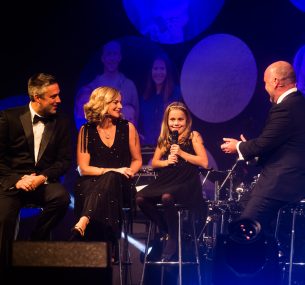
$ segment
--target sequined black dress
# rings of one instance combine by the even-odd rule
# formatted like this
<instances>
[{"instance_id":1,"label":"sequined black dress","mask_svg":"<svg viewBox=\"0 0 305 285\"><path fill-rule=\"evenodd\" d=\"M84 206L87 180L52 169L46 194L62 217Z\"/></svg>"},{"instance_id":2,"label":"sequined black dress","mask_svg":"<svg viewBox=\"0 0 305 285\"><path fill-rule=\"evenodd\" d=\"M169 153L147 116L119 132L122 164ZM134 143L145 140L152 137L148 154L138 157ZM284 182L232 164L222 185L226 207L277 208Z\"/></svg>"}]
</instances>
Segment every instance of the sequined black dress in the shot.
<instances>
[{"instance_id":1,"label":"sequined black dress","mask_svg":"<svg viewBox=\"0 0 305 285\"><path fill-rule=\"evenodd\" d=\"M90 240L111 240L114 238L119 238L121 234L122 208L128 204L134 193L134 189L132 181L119 173L111 171L99 176L83 176L78 178L75 190L75 213L78 218L84 215L90 217L90 222L87 228L85 237ZM111 147L106 146L100 138L95 124L84 124L83 138L88 138L82 140L82 147L86 148L90 154L90 165L98 167L111 168L130 167L131 157L129 146L129 132L128 121L119 119L116 123L116 132L114 142Z\"/></svg>"}]
</instances>

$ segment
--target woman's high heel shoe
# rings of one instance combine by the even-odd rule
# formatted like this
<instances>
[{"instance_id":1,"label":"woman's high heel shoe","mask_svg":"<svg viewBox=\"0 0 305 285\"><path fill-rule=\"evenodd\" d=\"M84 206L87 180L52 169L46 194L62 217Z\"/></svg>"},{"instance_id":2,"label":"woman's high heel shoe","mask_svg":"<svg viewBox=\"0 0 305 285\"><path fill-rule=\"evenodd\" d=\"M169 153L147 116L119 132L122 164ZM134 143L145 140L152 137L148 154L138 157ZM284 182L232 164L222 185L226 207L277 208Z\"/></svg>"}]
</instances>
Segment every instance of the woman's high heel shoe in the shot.
<instances>
[{"instance_id":1,"label":"woman's high heel shoe","mask_svg":"<svg viewBox=\"0 0 305 285\"><path fill-rule=\"evenodd\" d=\"M71 235L69 239L69 241L82 241L84 238L84 231L81 227L77 226L74 226L71 230Z\"/></svg>"}]
</instances>

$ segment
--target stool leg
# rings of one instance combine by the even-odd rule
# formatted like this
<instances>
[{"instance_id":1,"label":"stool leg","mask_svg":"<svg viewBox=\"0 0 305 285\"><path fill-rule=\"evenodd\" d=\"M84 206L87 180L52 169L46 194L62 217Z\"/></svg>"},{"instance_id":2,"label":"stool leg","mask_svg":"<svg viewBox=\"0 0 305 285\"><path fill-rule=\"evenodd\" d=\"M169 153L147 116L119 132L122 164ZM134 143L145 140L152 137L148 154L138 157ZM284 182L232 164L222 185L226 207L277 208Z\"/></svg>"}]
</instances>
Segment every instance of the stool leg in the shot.
<instances>
[{"instance_id":1,"label":"stool leg","mask_svg":"<svg viewBox=\"0 0 305 285\"><path fill-rule=\"evenodd\" d=\"M164 266L162 263L161 270L161 278L160 285L163 285L164 283Z\"/></svg>"},{"instance_id":2,"label":"stool leg","mask_svg":"<svg viewBox=\"0 0 305 285\"><path fill-rule=\"evenodd\" d=\"M119 260L119 273L120 285L123 285L122 270L123 270L122 267L122 262L121 247L121 242L122 241L118 240L118 248L119 254L118 252Z\"/></svg>"},{"instance_id":3,"label":"stool leg","mask_svg":"<svg viewBox=\"0 0 305 285\"><path fill-rule=\"evenodd\" d=\"M181 210L178 210L178 250L179 268L179 285L182 285L182 254L181 237L182 228L181 217Z\"/></svg>"},{"instance_id":4,"label":"stool leg","mask_svg":"<svg viewBox=\"0 0 305 285\"><path fill-rule=\"evenodd\" d=\"M198 281L198 285L201 285L201 270L199 254L198 243L198 239L195 237L197 237L196 232L194 216L192 215L191 221L192 225L193 236L194 238L194 243L196 259L197 269Z\"/></svg>"},{"instance_id":5,"label":"stool leg","mask_svg":"<svg viewBox=\"0 0 305 285\"><path fill-rule=\"evenodd\" d=\"M293 211L292 221L291 234L290 248L289 265L289 272L288 281L288 285L291 285L292 283L292 271L293 263L294 249L295 231L295 222L296 218L297 208L294 208Z\"/></svg>"},{"instance_id":6,"label":"stool leg","mask_svg":"<svg viewBox=\"0 0 305 285\"><path fill-rule=\"evenodd\" d=\"M279 209L277 216L275 231L275 236L274 236L277 241L278 241L278 240L279 236L278 238L279 231L280 221L281 219L282 209Z\"/></svg>"},{"instance_id":7,"label":"stool leg","mask_svg":"<svg viewBox=\"0 0 305 285\"><path fill-rule=\"evenodd\" d=\"M151 237L152 227L152 221L150 221L149 226L147 239L146 244L144 255L143 267L142 272L141 278L140 285L143 285L144 284L144 280L146 265L148 252L148 248Z\"/></svg>"},{"instance_id":8,"label":"stool leg","mask_svg":"<svg viewBox=\"0 0 305 285\"><path fill-rule=\"evenodd\" d=\"M19 231L19 228L20 224L19 226L20 222L20 213L19 213L16 221L16 225L15 229L14 240L17 240L18 235Z\"/></svg>"},{"instance_id":9,"label":"stool leg","mask_svg":"<svg viewBox=\"0 0 305 285\"><path fill-rule=\"evenodd\" d=\"M131 285L132 283L131 271L129 267L131 264L131 262L129 250L128 233L130 228L130 218L129 220L130 209L128 208L124 208L123 211L123 235L124 233L123 242L123 248L120 253L121 269L120 267L121 280L124 280L122 284L127 285L128 283L128 278L130 282Z\"/></svg>"}]
</instances>

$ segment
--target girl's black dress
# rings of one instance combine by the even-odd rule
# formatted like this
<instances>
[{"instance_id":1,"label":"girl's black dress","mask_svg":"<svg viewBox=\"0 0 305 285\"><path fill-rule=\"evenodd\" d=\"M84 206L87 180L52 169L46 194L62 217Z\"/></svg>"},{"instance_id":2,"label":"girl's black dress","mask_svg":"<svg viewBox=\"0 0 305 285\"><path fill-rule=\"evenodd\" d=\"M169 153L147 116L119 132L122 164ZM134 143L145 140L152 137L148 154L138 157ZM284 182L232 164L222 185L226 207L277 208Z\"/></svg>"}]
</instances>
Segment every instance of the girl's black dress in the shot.
<instances>
[{"instance_id":1,"label":"girl's black dress","mask_svg":"<svg viewBox=\"0 0 305 285\"><path fill-rule=\"evenodd\" d=\"M183 205L196 212L201 213L204 207L204 202L200 177L200 172L198 166L192 164L179 157L178 161L175 165L171 165L163 168L157 169L158 174L157 179L153 181L139 192L139 195L145 198L149 198L156 199L156 201L160 200L161 196L166 193L172 194L176 202ZM181 149L191 154L195 154L190 138L186 143L179 145ZM167 159L169 153L169 149L162 158Z\"/></svg>"}]
</instances>

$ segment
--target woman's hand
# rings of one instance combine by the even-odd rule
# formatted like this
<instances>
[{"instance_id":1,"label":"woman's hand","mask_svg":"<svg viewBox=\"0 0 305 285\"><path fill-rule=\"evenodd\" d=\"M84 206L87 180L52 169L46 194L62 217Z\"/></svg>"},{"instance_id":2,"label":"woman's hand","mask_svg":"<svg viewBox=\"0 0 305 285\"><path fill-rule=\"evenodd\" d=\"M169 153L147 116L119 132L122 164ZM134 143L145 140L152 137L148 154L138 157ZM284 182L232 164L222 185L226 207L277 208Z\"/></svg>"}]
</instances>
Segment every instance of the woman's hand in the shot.
<instances>
[{"instance_id":1,"label":"woman's hand","mask_svg":"<svg viewBox=\"0 0 305 285\"><path fill-rule=\"evenodd\" d=\"M121 168L116 169L113 171L115 171L122 174L123 175L128 178L134 177L134 173L132 169L127 167L123 167Z\"/></svg>"}]
</instances>

